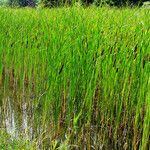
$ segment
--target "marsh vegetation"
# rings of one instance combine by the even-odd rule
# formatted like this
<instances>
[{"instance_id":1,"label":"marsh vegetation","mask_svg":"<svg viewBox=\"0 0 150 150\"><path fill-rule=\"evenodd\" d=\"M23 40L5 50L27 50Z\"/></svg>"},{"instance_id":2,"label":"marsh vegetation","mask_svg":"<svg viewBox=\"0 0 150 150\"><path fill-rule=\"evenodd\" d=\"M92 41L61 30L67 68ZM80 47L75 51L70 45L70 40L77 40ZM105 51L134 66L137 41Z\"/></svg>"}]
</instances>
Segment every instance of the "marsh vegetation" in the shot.
<instances>
[{"instance_id":1,"label":"marsh vegetation","mask_svg":"<svg viewBox=\"0 0 150 150\"><path fill-rule=\"evenodd\" d=\"M150 43L150 16L149 9L135 9L124 8L120 9L112 8L104 8L90 7L85 9L80 7L59 8L51 9L18 9L0 8L0 149L38 149L55 149L84 150L98 150L102 149L107 150L128 150L135 149L148 150L150 147ZM23 138L23 143L19 142ZM15 142L15 144L10 143Z\"/></svg>"}]
</instances>

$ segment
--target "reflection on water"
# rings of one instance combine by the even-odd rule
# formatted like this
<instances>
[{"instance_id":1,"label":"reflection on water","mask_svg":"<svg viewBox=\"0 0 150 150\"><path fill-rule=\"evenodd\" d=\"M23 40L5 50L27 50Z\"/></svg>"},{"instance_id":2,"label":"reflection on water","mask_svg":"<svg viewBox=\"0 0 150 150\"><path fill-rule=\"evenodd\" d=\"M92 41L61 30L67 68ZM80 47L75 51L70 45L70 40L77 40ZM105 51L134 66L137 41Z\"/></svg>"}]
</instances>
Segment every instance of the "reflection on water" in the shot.
<instances>
[{"instance_id":1,"label":"reflection on water","mask_svg":"<svg viewBox=\"0 0 150 150\"><path fill-rule=\"evenodd\" d=\"M24 109L24 106L25 104L22 105L22 114L19 114L19 112L16 112L14 108L15 108L14 105L14 99L9 100L11 99L9 97L6 99L7 103L5 110L6 108L6 114L4 114L3 119L4 125L6 128L7 132L13 136L17 137L18 135L18 130L22 131L22 134L27 128L27 113ZM21 122L19 123L17 120L18 119L20 119L20 120ZM19 117L15 117L16 114ZM22 126L20 125L21 124L22 124ZM20 118L22 118L21 120Z\"/></svg>"},{"instance_id":2,"label":"reflection on water","mask_svg":"<svg viewBox=\"0 0 150 150\"><path fill-rule=\"evenodd\" d=\"M14 113L14 109L10 106L12 105L10 101L10 99L8 96L7 100L6 111L6 115L4 119L6 121L3 123L7 124L5 126L8 133L11 134L11 135L16 137L17 135L16 131L15 133L16 129L15 120Z\"/></svg>"},{"instance_id":3,"label":"reflection on water","mask_svg":"<svg viewBox=\"0 0 150 150\"><path fill-rule=\"evenodd\" d=\"M42 110L44 108L42 105L43 100L42 97L45 93L38 96L36 97L34 94L34 98L30 96L31 91L22 91L24 92L17 91L11 92L9 91L7 95L5 91L5 94L0 94L2 98L1 100L0 98L0 128L4 128L10 135L16 139L23 139L31 144L35 141L36 149L42 149L46 147L46 149L50 147L52 142L56 141L60 144L64 142L68 137L71 139L69 142L76 147L76 150L83 149L87 150L87 145L91 145L97 147L94 149L98 149L101 150L104 146L98 143L101 139L101 134L97 129L97 127L93 125L94 126L83 125L83 128L81 128L80 133L80 137L77 136L78 128L69 127L68 131L64 125L62 131L61 128L57 131L56 125L57 126L58 126L55 122L52 125L52 118L50 113L48 117L44 116ZM80 144L78 148L78 143ZM46 118L46 122L44 119Z\"/></svg>"},{"instance_id":4,"label":"reflection on water","mask_svg":"<svg viewBox=\"0 0 150 150\"><path fill-rule=\"evenodd\" d=\"M33 141L34 142L36 143L36 149L41 149L43 142L42 144L43 140L48 139L50 134L46 135L44 135L44 133L48 133L46 128L48 128L46 124L45 123L42 129L42 109L38 107L38 100L41 100L41 97L36 99L36 97L34 94L30 94L33 92L29 90L31 89L20 89L18 88L10 90L9 88L1 89L0 90L0 130L5 130L12 138L17 139L24 139L22 140L29 142L31 145ZM45 139L43 137L47 136ZM34 95L34 97L32 96L30 95Z\"/></svg>"},{"instance_id":5,"label":"reflection on water","mask_svg":"<svg viewBox=\"0 0 150 150\"><path fill-rule=\"evenodd\" d=\"M27 99L24 97L18 101L19 100L15 98L17 97L12 97L8 96L8 97L2 99L2 105L0 106L1 120L0 119L1 124L0 127L6 129L7 133L8 133L13 137L17 138L22 137L25 139L32 140L33 134L33 122L31 121L33 116L34 115L30 112L33 112L33 105L32 107L28 105Z\"/></svg>"}]
</instances>

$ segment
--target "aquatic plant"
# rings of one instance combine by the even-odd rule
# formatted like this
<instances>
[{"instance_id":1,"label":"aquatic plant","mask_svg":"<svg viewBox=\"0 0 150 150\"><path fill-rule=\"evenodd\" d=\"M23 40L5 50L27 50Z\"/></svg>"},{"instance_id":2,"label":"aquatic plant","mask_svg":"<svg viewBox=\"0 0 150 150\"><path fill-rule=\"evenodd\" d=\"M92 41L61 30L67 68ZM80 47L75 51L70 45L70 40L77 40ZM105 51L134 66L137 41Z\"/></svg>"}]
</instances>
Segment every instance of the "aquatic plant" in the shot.
<instances>
[{"instance_id":1,"label":"aquatic plant","mask_svg":"<svg viewBox=\"0 0 150 150\"><path fill-rule=\"evenodd\" d=\"M53 147L69 146L69 149L100 149L140 149L147 150L150 146L150 91L150 36L149 27L150 17L148 9L135 9L124 8L120 9L108 8L99 8L91 7L85 9L81 7L71 7L73 8L43 9L16 9L0 8L0 101L0 105L2 125L0 126L6 127L6 120L13 112L16 132L17 136L21 136L25 137L31 141L35 148L46 149Z\"/></svg>"}]
</instances>

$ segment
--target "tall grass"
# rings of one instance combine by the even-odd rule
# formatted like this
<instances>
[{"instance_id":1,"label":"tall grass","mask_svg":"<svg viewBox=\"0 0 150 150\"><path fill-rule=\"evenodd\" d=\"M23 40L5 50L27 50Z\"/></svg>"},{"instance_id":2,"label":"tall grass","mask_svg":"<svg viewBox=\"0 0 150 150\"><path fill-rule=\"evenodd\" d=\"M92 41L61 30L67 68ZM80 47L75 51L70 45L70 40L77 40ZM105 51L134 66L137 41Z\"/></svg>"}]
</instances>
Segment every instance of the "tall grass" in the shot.
<instances>
[{"instance_id":1,"label":"tall grass","mask_svg":"<svg viewBox=\"0 0 150 150\"><path fill-rule=\"evenodd\" d=\"M42 149L46 149L61 143L69 146L69 149L82 149L87 148L88 150L95 149L133 149L135 150L140 149L145 150L150 148L150 51L150 14L148 9L132 9L124 8L120 9L108 8L98 8L92 7L84 9L74 7L70 8L62 8L46 10L40 9L35 10L31 9L0 9L0 73L1 115L5 116L6 108L8 104L7 99L8 96L14 100L14 109L22 113L22 102L26 102L26 108L30 114L30 119L28 120L33 128L31 141L38 147ZM20 115L15 113L18 121Z\"/></svg>"}]
</instances>

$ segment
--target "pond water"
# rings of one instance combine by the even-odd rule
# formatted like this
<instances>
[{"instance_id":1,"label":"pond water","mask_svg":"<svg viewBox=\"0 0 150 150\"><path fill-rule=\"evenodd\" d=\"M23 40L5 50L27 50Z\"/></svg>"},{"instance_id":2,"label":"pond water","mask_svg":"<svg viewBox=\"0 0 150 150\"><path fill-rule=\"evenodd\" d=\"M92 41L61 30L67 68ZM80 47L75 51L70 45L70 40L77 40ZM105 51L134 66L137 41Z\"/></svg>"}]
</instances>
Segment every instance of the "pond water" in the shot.
<instances>
[{"instance_id":1,"label":"pond water","mask_svg":"<svg viewBox=\"0 0 150 150\"><path fill-rule=\"evenodd\" d=\"M33 123L31 122L32 118L32 110L27 109L27 103L26 103L24 98L22 98L22 102L19 104L18 104L16 99L15 98L7 97L2 99L2 104L4 104L0 107L1 111L1 118L0 123L1 121L1 125L0 127L6 129L7 133L9 133L12 137L19 138L21 136L27 139L31 140L33 135Z\"/></svg>"}]
</instances>

